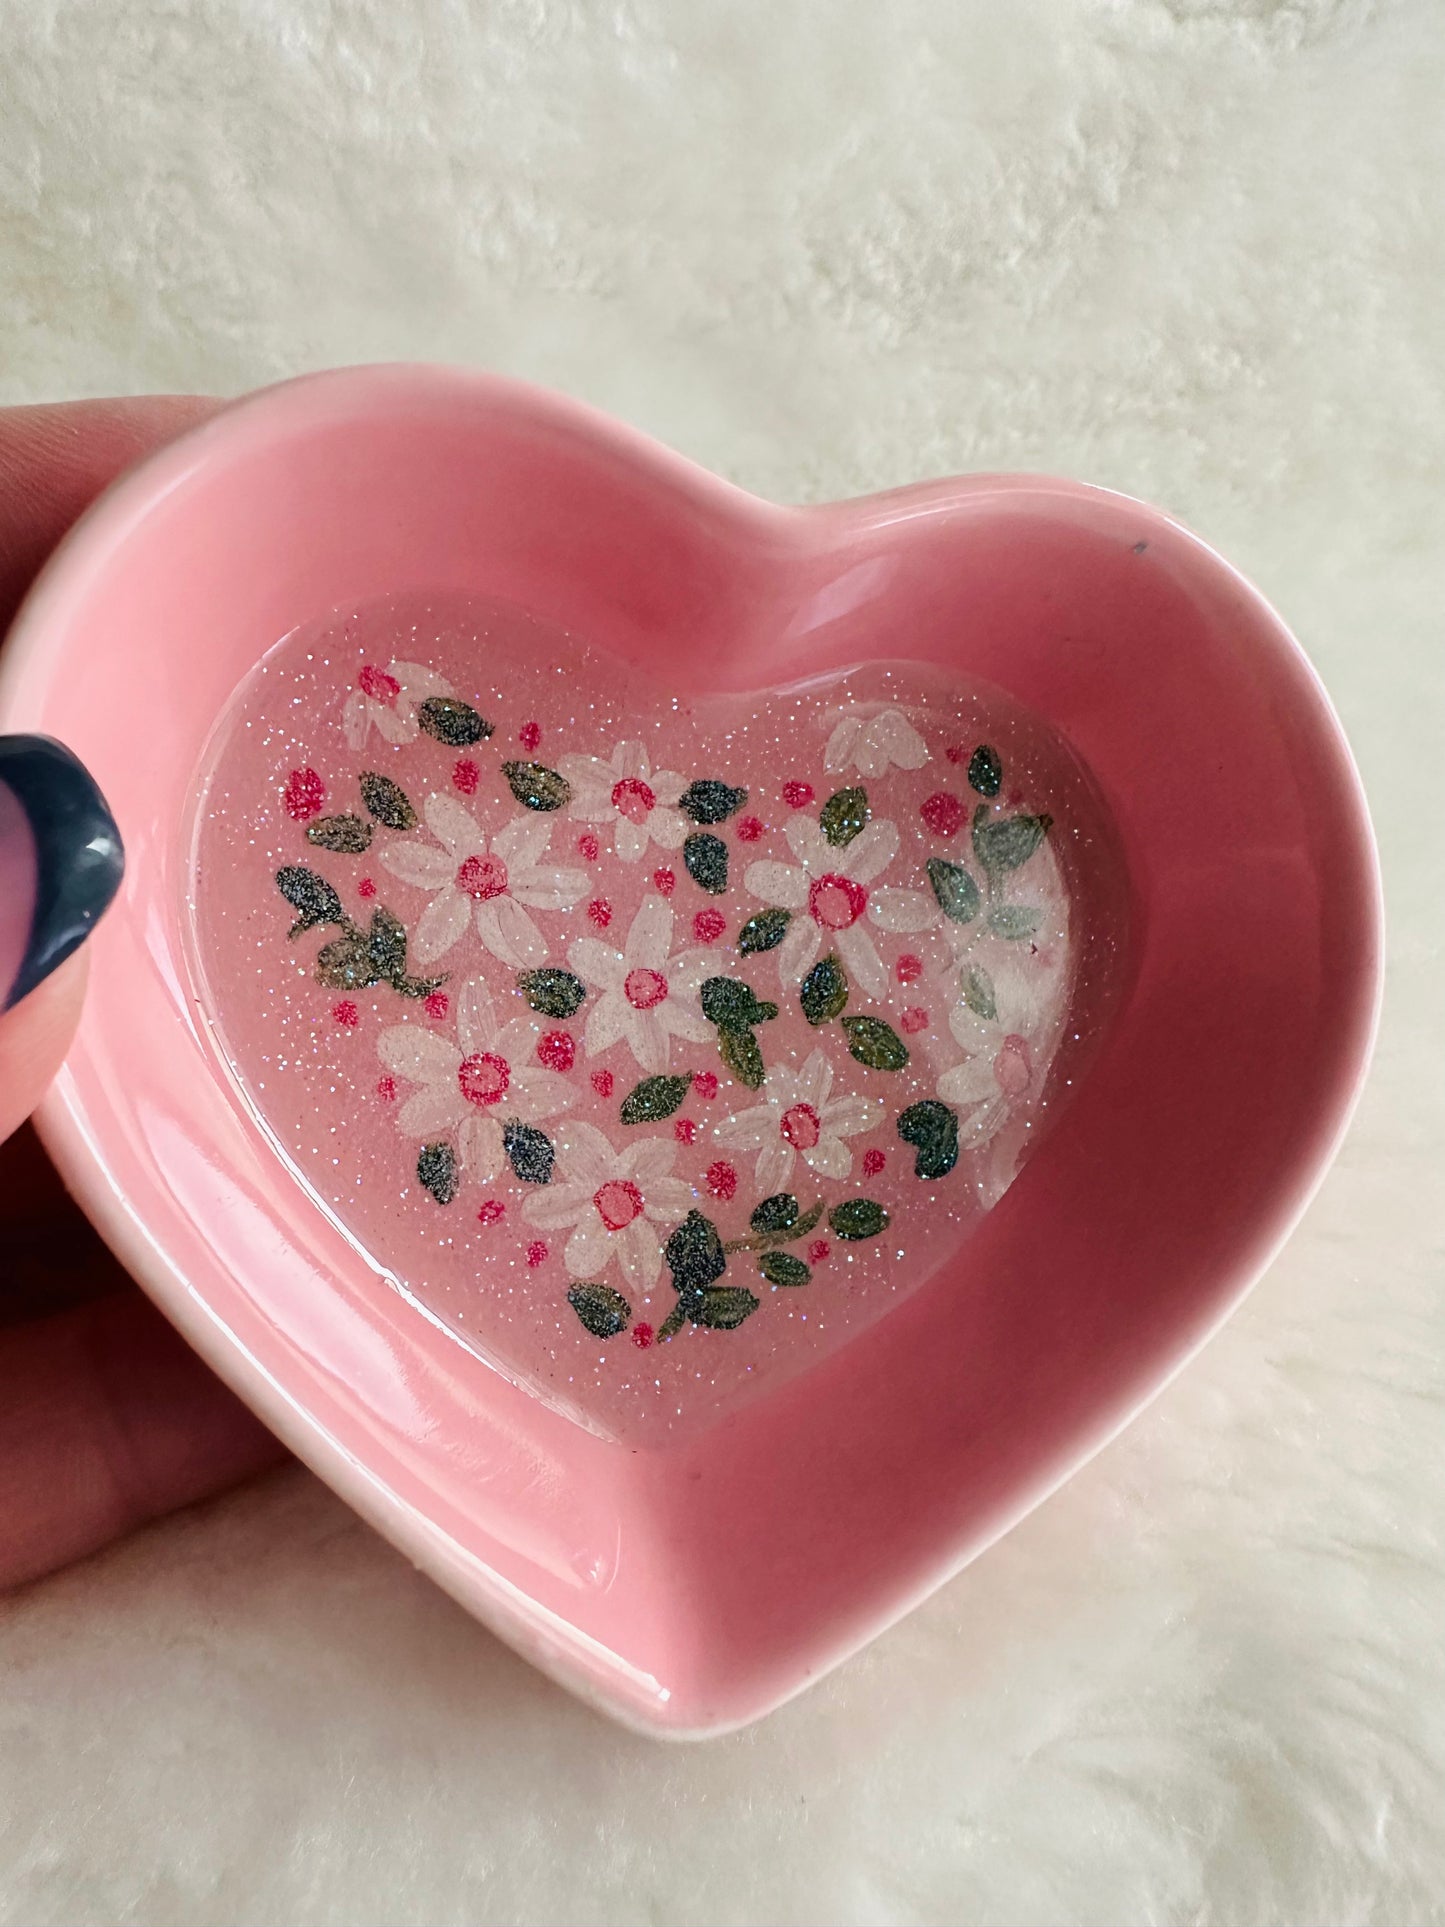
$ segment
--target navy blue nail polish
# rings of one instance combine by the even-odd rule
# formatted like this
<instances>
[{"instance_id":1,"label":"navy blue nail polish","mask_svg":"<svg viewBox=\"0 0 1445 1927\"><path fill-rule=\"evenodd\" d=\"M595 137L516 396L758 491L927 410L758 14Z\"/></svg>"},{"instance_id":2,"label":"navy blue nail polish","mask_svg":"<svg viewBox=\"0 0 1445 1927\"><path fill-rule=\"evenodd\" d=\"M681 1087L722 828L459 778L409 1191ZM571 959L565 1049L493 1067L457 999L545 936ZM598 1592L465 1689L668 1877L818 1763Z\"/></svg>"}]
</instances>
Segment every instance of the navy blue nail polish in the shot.
<instances>
[{"instance_id":1,"label":"navy blue nail polish","mask_svg":"<svg viewBox=\"0 0 1445 1927\"><path fill-rule=\"evenodd\" d=\"M37 735L0 736L0 1010L18 1003L83 942L114 897L123 873L124 855L118 828L97 786L83 764L61 744Z\"/></svg>"}]
</instances>

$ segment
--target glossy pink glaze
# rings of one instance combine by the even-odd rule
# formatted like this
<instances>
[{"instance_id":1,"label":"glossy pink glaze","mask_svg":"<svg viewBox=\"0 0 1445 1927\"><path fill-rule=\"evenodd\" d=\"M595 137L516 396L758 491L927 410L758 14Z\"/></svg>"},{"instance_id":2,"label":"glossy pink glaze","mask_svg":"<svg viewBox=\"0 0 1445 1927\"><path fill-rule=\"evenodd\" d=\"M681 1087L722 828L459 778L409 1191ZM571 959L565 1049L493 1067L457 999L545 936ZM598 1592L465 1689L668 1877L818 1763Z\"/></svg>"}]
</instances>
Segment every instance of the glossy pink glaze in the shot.
<instances>
[{"instance_id":1,"label":"glossy pink glaze","mask_svg":"<svg viewBox=\"0 0 1445 1927\"><path fill-rule=\"evenodd\" d=\"M1296 1220L1337 1143L1368 1056L1379 987L1380 892L1368 820L1345 742L1307 661L1260 596L1177 523L1126 498L1049 479L974 476L808 511L764 505L577 405L481 375L401 366L312 376L240 403L121 482L65 545L22 613L0 683L0 727L58 735L82 756L113 803L131 855L123 896L94 939L92 989L76 1050L42 1113L45 1137L88 1211L130 1267L209 1360L325 1478L489 1625L557 1678L633 1724L670 1733L714 1732L764 1713L881 1629L1025 1513L1118 1429L1223 1319ZM750 690L870 658L931 662L999 686L1057 726L1094 774L1123 839L1131 903L1129 981L1098 1055L1064 1120L954 1261L856 1342L700 1435L641 1452L596 1437L492 1372L377 1280L281 1165L211 1056L180 953L188 791L207 730L258 655L300 622L403 586L484 591L586 634L593 645L699 690Z\"/></svg>"}]
</instances>

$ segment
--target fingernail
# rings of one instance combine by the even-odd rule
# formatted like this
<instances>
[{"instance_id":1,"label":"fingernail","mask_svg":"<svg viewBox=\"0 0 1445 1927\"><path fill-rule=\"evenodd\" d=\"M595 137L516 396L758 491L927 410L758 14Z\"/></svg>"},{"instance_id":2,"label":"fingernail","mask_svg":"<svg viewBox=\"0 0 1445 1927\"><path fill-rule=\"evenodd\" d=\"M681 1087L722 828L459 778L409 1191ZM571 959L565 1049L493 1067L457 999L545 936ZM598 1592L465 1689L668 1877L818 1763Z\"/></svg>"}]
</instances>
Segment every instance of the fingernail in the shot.
<instances>
[{"instance_id":1,"label":"fingernail","mask_svg":"<svg viewBox=\"0 0 1445 1927\"><path fill-rule=\"evenodd\" d=\"M118 829L101 793L84 765L59 743L39 735L0 736L0 1009L8 1009L29 993L84 941L115 895L123 874L124 854Z\"/></svg>"}]
</instances>

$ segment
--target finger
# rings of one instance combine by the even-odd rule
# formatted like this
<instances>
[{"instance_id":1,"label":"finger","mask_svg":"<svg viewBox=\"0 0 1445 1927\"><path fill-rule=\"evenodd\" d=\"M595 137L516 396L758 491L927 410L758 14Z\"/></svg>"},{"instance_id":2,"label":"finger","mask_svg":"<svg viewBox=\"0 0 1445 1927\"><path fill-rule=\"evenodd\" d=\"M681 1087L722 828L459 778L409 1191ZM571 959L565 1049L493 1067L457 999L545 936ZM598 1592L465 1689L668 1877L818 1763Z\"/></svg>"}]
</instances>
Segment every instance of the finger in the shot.
<instances>
[{"instance_id":1,"label":"finger","mask_svg":"<svg viewBox=\"0 0 1445 1927\"><path fill-rule=\"evenodd\" d=\"M176 1508L219 1492L285 1458L283 1447L216 1379L146 1299L130 1290L0 1334L0 1590L41 1576Z\"/></svg>"},{"instance_id":2,"label":"finger","mask_svg":"<svg viewBox=\"0 0 1445 1927\"><path fill-rule=\"evenodd\" d=\"M126 1273L66 1191L31 1125L26 1123L0 1147L0 1313L0 1328L26 1322L82 1304L116 1291L134 1289Z\"/></svg>"}]
</instances>

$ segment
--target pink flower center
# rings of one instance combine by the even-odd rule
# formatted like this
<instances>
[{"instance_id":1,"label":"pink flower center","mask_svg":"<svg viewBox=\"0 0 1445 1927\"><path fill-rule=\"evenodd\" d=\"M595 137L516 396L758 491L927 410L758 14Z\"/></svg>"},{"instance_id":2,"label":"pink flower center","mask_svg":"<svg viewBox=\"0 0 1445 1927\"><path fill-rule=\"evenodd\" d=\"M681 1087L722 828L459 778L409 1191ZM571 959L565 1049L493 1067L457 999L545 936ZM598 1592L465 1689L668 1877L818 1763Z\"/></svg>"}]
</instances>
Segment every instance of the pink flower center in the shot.
<instances>
[{"instance_id":1,"label":"pink flower center","mask_svg":"<svg viewBox=\"0 0 1445 1927\"><path fill-rule=\"evenodd\" d=\"M993 1060L994 1076L1002 1092L1009 1098L1017 1098L1027 1091L1032 1079L1031 1055L1026 1039L1019 1034L1009 1034Z\"/></svg>"},{"instance_id":2,"label":"pink flower center","mask_svg":"<svg viewBox=\"0 0 1445 1927\"><path fill-rule=\"evenodd\" d=\"M462 1095L469 1103L482 1107L494 1105L503 1098L510 1084L510 1067L506 1060L497 1055L489 1053L473 1053L464 1059L458 1070L458 1082Z\"/></svg>"},{"instance_id":3,"label":"pink flower center","mask_svg":"<svg viewBox=\"0 0 1445 1927\"><path fill-rule=\"evenodd\" d=\"M804 1151L814 1148L818 1143L821 1135L820 1118L815 1108L806 1103L799 1103L786 1110L780 1121L780 1132L784 1139L797 1150Z\"/></svg>"},{"instance_id":4,"label":"pink flower center","mask_svg":"<svg viewBox=\"0 0 1445 1927\"><path fill-rule=\"evenodd\" d=\"M643 823L656 804L655 794L647 783L636 777L626 777L619 780L612 789L611 798L613 806L622 816L635 825Z\"/></svg>"},{"instance_id":5,"label":"pink flower center","mask_svg":"<svg viewBox=\"0 0 1445 1927\"><path fill-rule=\"evenodd\" d=\"M506 864L499 857L473 855L464 860L456 872L455 882L458 890L478 901L484 901L505 893L508 888L508 874Z\"/></svg>"},{"instance_id":6,"label":"pink flower center","mask_svg":"<svg viewBox=\"0 0 1445 1927\"><path fill-rule=\"evenodd\" d=\"M374 665L364 665L359 673L358 684L367 698L393 707L400 693L401 685L397 679Z\"/></svg>"},{"instance_id":7,"label":"pink flower center","mask_svg":"<svg viewBox=\"0 0 1445 1927\"><path fill-rule=\"evenodd\" d=\"M640 1010L651 1010L665 1000L669 993L666 979L658 972L652 969L638 968L629 972L624 983L624 994L633 1008Z\"/></svg>"},{"instance_id":8,"label":"pink flower center","mask_svg":"<svg viewBox=\"0 0 1445 1927\"><path fill-rule=\"evenodd\" d=\"M594 1195L594 1204L606 1229L613 1232L621 1230L633 1222L643 1211L643 1197L637 1186L629 1180L613 1180L603 1184Z\"/></svg>"},{"instance_id":9,"label":"pink flower center","mask_svg":"<svg viewBox=\"0 0 1445 1927\"><path fill-rule=\"evenodd\" d=\"M817 878L811 883L808 908L815 921L824 928L838 930L850 928L862 915L869 899L865 887L840 874L828 873Z\"/></svg>"}]
</instances>

